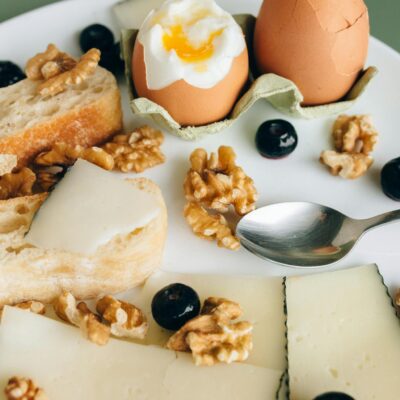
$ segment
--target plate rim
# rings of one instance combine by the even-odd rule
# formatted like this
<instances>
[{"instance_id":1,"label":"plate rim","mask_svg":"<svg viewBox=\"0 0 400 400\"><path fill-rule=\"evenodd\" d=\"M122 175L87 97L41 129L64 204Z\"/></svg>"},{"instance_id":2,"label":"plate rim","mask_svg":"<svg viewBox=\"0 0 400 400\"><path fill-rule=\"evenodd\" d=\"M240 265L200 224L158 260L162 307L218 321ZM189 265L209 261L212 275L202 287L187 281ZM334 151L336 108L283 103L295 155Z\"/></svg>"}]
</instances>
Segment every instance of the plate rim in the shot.
<instances>
[{"instance_id":1,"label":"plate rim","mask_svg":"<svg viewBox=\"0 0 400 400\"><path fill-rule=\"evenodd\" d=\"M79 3L82 7L82 0L58 0L57 2L41 6L10 18L4 21L0 22L0 29L7 29L7 26L27 17L27 16L31 15L45 11L49 11L53 8L55 9L67 4L74 3ZM373 43L379 47L381 47L386 51L387 51L397 58L400 63L400 52L399 52L388 44L381 40L370 34L370 44ZM85 0L85 7L88 7L88 3L93 3L93 5L101 3L106 4L113 5L123 1L115 0Z\"/></svg>"}]
</instances>

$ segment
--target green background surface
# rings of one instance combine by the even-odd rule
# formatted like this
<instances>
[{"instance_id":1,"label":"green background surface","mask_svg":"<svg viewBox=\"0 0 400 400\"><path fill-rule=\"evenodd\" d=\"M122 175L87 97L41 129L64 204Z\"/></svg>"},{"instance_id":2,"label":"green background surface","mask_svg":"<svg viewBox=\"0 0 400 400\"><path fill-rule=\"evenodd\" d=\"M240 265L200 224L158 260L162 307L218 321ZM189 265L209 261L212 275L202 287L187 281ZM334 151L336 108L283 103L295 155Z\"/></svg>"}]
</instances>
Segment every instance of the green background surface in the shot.
<instances>
[{"instance_id":1,"label":"green background surface","mask_svg":"<svg viewBox=\"0 0 400 400\"><path fill-rule=\"evenodd\" d=\"M400 0L365 0L369 8L372 28L372 34L400 52ZM55 2L55 0L0 0L0 22L26 11L37 8L41 6ZM80 0L83 2L86 0Z\"/></svg>"}]
</instances>

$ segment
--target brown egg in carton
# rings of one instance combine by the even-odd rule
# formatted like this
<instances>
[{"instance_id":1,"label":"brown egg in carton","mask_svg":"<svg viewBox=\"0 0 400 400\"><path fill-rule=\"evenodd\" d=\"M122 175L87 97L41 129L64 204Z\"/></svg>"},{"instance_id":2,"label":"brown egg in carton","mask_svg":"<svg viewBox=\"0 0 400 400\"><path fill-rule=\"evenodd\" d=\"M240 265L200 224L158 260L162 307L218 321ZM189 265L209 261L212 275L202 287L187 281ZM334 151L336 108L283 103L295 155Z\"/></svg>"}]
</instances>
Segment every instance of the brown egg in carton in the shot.
<instances>
[{"instance_id":1,"label":"brown egg in carton","mask_svg":"<svg viewBox=\"0 0 400 400\"><path fill-rule=\"evenodd\" d=\"M206 125L198 126L182 126L174 120L165 108L146 98L137 96L132 78L132 56L135 43L139 30L128 29L122 31L122 54L125 61L125 71L129 94L131 110L134 114L149 117L164 129L186 140L195 140L210 134L217 133L229 127L243 114L247 111L260 99L268 100L276 109L290 116L311 119L329 116L342 113L351 107L358 100L378 71L376 67L369 67L365 69L345 97L339 101L327 104L314 106L306 106L302 105L304 98L297 86L290 80L275 74L269 73L258 76L253 53L253 41L256 19L253 15L243 14L233 16L242 29L245 36L250 58L250 70L248 83L244 92L237 101L228 117L220 121Z\"/></svg>"}]
</instances>

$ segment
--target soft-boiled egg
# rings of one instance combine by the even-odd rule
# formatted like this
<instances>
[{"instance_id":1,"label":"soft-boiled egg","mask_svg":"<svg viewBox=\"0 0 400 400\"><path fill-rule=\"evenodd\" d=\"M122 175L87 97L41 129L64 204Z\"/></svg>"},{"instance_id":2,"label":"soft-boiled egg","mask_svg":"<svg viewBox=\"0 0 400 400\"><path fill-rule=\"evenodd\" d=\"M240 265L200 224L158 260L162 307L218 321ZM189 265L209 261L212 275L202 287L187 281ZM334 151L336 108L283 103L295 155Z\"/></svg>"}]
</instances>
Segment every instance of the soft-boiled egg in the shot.
<instances>
[{"instance_id":1,"label":"soft-boiled egg","mask_svg":"<svg viewBox=\"0 0 400 400\"><path fill-rule=\"evenodd\" d=\"M168 0L157 9L151 12L143 23L137 38L132 59L132 70L134 83L137 94L141 97L145 97L164 107L180 125L203 125L221 120L229 114L248 79L249 65L247 47L242 30L230 14L217 5L214 0Z\"/></svg>"},{"instance_id":2,"label":"soft-boiled egg","mask_svg":"<svg viewBox=\"0 0 400 400\"><path fill-rule=\"evenodd\" d=\"M294 81L304 96L304 103L310 105L330 103L339 100L348 92L356 80L364 66L367 56L369 37L369 27L368 10L363 0L264 0L256 25L254 40L254 48L257 64L261 73L267 73L272 72Z\"/></svg>"}]
</instances>

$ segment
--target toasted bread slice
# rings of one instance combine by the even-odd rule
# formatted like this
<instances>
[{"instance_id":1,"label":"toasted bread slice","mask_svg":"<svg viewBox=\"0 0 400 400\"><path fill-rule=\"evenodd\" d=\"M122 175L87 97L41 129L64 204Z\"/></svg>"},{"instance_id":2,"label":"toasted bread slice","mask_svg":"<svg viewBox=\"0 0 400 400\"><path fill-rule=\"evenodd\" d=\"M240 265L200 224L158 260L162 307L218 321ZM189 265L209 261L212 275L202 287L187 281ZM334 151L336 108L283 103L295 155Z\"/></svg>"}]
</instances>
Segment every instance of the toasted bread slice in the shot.
<instances>
[{"instance_id":1,"label":"toasted bread slice","mask_svg":"<svg viewBox=\"0 0 400 400\"><path fill-rule=\"evenodd\" d=\"M50 303L66 289L79 299L90 299L101 295L115 293L127 290L140 284L160 266L167 230L167 211L161 192L157 185L145 178L129 180L133 185L156 196L160 209L159 215L146 226L126 235L118 235L104 245L100 246L92 256L85 256L58 250L46 250L29 245L23 238L28 231L35 213L48 195L43 194L0 201L0 306L7 304L15 304L23 301L34 300Z\"/></svg>"},{"instance_id":2,"label":"toasted bread slice","mask_svg":"<svg viewBox=\"0 0 400 400\"><path fill-rule=\"evenodd\" d=\"M53 97L43 97L37 94L37 87L40 82L27 79L5 88L0 89L0 154L11 154L18 156L18 167L24 166L41 151L49 149L55 142L63 142L73 145L92 146L104 141L113 134L122 129L122 115L120 93L114 75L99 66L93 75L89 76L82 84L71 86L65 91Z\"/></svg>"}]
</instances>

